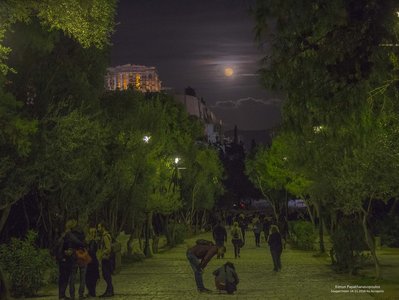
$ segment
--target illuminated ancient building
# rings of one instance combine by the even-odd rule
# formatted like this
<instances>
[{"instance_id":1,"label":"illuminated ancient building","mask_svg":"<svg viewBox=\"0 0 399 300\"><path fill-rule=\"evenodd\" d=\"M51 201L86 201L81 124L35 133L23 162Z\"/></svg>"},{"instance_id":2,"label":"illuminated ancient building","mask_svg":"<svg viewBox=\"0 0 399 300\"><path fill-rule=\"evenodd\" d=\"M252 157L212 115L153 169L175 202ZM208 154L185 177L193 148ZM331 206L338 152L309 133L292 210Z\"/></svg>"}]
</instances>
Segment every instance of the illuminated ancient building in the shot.
<instances>
[{"instance_id":1,"label":"illuminated ancient building","mask_svg":"<svg viewBox=\"0 0 399 300\"><path fill-rule=\"evenodd\" d=\"M122 66L111 67L107 69L107 74L105 78L105 83L106 89L111 90L122 89L126 89L130 86L134 88L143 92L159 92L161 89L161 82L158 75L155 67L150 67L138 65L125 64L127 65L120 65Z\"/></svg>"}]
</instances>

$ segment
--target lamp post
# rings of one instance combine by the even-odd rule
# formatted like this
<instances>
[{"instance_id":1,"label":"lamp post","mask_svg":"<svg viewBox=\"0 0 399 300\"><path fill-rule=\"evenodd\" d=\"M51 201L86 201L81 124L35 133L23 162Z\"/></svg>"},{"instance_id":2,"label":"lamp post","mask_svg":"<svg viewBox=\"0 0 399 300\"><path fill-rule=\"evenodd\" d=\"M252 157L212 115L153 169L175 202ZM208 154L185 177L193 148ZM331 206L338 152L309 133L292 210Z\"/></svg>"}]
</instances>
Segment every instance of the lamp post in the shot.
<instances>
[{"instance_id":1,"label":"lamp post","mask_svg":"<svg viewBox=\"0 0 399 300\"><path fill-rule=\"evenodd\" d=\"M152 225L152 212L147 212L147 214L145 226L145 232L144 230L145 237L144 254L146 257L150 257L151 255L150 243L149 242L150 236L150 232ZM151 136L147 135L145 135L142 140L143 140L144 143L147 144L150 142Z\"/></svg>"}]
</instances>

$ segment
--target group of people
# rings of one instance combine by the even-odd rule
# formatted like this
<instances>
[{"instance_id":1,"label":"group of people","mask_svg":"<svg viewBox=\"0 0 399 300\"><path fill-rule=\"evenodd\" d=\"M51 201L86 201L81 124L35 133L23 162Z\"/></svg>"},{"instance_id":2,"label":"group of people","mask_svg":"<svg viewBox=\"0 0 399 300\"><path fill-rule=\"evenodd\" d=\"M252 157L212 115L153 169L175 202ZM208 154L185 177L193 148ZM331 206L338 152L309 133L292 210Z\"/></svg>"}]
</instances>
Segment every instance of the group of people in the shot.
<instances>
[{"instance_id":1,"label":"group of people","mask_svg":"<svg viewBox=\"0 0 399 300\"><path fill-rule=\"evenodd\" d=\"M227 242L227 231L219 219L212 232L215 243L203 240L198 240L195 245L187 250L187 258L193 270L198 292L212 292L204 286L202 276L203 270L211 259L216 255L218 259L223 258L226 250L224 243ZM265 233L265 238L269 246L274 267L272 271L277 272L281 270L281 255L283 248L282 237L279 231L279 227L275 224L271 224L267 218L262 218L263 222L256 214L252 220L252 230L254 233L256 247L260 247L260 235L263 230ZM226 262L225 264L213 272L215 276L215 285L218 290L224 290L231 294L236 291L239 280L234 264L230 262ZM232 243L234 248L234 255L236 259L240 257L240 249L245 245L245 233L247 226L244 222L243 216L238 216L233 222L230 230Z\"/></svg>"},{"instance_id":2,"label":"group of people","mask_svg":"<svg viewBox=\"0 0 399 300\"><path fill-rule=\"evenodd\" d=\"M96 297L96 286L100 276L100 266L102 271L102 275L107 285L106 291L99 297L112 297L114 293L112 282L113 263L112 262L112 241L111 234L108 232L103 224L99 224L95 227L89 228L86 235L83 230L78 224L76 220L67 220L64 231L56 244L55 254L59 267L59 277L58 281L59 293L59 299L75 300L75 283L79 275L79 286L78 293L79 299L83 299L87 297ZM69 297L66 296L66 291L69 285ZM89 292L85 296L85 287Z\"/></svg>"},{"instance_id":3,"label":"group of people","mask_svg":"<svg viewBox=\"0 0 399 300\"><path fill-rule=\"evenodd\" d=\"M96 297L96 286L100 277L100 266L102 271L102 275L107 285L106 290L100 297L112 297L114 293L112 278L113 267L112 258L112 237L103 224L99 224L95 227L89 228L86 235L76 220L68 220L65 226L65 230L58 241L56 249L56 256L59 266L59 299L75 300L75 283L79 275L79 284L78 295L80 300L86 298L85 291L87 287L89 297ZM225 242L227 242L227 230L219 220L212 230L215 243L205 240L197 240L196 245L188 249L186 255L193 271L198 292L212 292L204 286L202 275L204 269L213 257L223 258L226 251ZM254 233L256 246L260 248L260 234L267 229L267 241L269 245L275 272L281 271L282 238L277 225L273 225L261 220L257 215L252 220L252 229ZM215 277L215 286L219 291L224 290L231 294L236 291L239 280L234 264L227 262L212 273ZM245 245L245 232L247 227L242 216L238 216L233 222L230 230L235 259L240 258L240 249ZM69 298L65 295L69 285ZM265 223L268 225L266 229Z\"/></svg>"}]
</instances>

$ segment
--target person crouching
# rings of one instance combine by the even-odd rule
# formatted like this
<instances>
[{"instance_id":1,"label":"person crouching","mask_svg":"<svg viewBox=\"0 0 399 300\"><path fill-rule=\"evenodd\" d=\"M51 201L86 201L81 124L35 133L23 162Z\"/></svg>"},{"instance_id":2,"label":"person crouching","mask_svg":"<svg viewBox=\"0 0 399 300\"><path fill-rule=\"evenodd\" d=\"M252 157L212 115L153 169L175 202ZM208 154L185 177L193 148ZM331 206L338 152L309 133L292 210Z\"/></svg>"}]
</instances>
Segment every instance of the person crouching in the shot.
<instances>
[{"instance_id":1,"label":"person crouching","mask_svg":"<svg viewBox=\"0 0 399 300\"><path fill-rule=\"evenodd\" d=\"M228 262L213 272L213 274L215 277L215 281L216 289L220 291L225 290L228 294L232 294L237 290L237 286L239 282L239 279L235 269L234 263Z\"/></svg>"},{"instance_id":2,"label":"person crouching","mask_svg":"<svg viewBox=\"0 0 399 300\"><path fill-rule=\"evenodd\" d=\"M225 253L226 248L223 246L215 246L212 242L208 242L208 244L200 244L198 243L194 246L187 250L186 256L194 273L195 280L197 287L198 292L203 293L208 293L212 291L206 288L205 287L203 281L202 274L204 269L213 256L217 255L221 255Z\"/></svg>"}]
</instances>

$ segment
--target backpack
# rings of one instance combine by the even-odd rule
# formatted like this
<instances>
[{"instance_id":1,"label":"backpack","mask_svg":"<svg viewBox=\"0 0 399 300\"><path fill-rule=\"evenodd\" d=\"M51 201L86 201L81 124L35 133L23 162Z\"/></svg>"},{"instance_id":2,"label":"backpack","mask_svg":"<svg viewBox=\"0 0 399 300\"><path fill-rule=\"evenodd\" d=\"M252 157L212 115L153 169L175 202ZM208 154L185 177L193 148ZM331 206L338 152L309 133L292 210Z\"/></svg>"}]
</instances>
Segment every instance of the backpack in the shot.
<instances>
[{"instance_id":1,"label":"backpack","mask_svg":"<svg viewBox=\"0 0 399 300\"><path fill-rule=\"evenodd\" d=\"M205 245L207 246L214 245L214 243L210 241L202 239L198 239L197 241L196 239L196 245Z\"/></svg>"},{"instance_id":2,"label":"backpack","mask_svg":"<svg viewBox=\"0 0 399 300\"><path fill-rule=\"evenodd\" d=\"M90 263L91 263L92 259L87 250L88 249L83 248L75 251L75 256L77 264L81 267L86 266Z\"/></svg>"},{"instance_id":3,"label":"backpack","mask_svg":"<svg viewBox=\"0 0 399 300\"><path fill-rule=\"evenodd\" d=\"M232 233L232 238L235 239L239 239L239 234L238 230L241 230L239 229L233 229L231 233Z\"/></svg>"}]
</instances>

